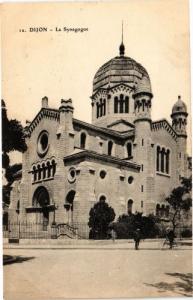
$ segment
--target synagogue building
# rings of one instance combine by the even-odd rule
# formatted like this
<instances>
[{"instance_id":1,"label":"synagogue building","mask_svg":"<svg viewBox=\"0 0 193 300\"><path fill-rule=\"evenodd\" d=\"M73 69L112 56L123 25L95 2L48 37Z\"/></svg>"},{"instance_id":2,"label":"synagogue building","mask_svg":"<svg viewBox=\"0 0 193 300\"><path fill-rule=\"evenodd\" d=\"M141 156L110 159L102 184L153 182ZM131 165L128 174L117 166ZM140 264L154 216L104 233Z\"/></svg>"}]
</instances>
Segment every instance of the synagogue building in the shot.
<instances>
[{"instance_id":1,"label":"synagogue building","mask_svg":"<svg viewBox=\"0 0 193 300\"><path fill-rule=\"evenodd\" d=\"M182 177L189 177L191 172L189 168L189 158L187 154L187 135L186 128L188 115L186 106L179 95L174 103L171 112L171 120L161 119L152 122L151 111L154 101L150 78L146 69L133 59L125 55L125 48L123 42L119 48L119 55L111 59L99 68L93 79L93 91L88 105L92 105L92 124L74 118L73 114L74 108L72 99L62 99L57 109L51 108L47 97L43 97L41 110L37 113L32 122L26 124L25 131L27 150L23 155L22 164L22 177L15 181L11 195L10 220L18 219L25 222L35 222L42 225L39 230L49 230L53 224L69 224L69 229L75 226L84 237L84 234L78 224L88 223L90 209L100 200L106 201L114 210L117 218L122 214L133 212L141 212L145 215L154 214L167 218L169 214L169 207L165 199L170 193L172 189L180 184ZM156 107L159 109L159 102Z\"/></svg>"}]
</instances>

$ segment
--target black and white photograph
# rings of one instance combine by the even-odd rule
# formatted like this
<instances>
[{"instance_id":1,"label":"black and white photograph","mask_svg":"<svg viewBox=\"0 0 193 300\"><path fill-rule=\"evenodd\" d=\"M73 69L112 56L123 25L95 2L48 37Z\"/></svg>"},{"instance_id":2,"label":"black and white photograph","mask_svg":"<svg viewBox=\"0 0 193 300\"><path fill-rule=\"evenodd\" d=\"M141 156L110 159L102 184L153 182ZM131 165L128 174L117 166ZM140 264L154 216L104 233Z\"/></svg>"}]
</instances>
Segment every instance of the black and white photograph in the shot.
<instances>
[{"instance_id":1,"label":"black and white photograph","mask_svg":"<svg viewBox=\"0 0 193 300\"><path fill-rule=\"evenodd\" d=\"M190 44L190 27L189 2L185 0L126 0L128 1L1 3L1 30L2 99L1 104L2 132L2 206L3 266L3 296L5 300L114 299L173 297L192 297L192 190Z\"/></svg>"}]
</instances>

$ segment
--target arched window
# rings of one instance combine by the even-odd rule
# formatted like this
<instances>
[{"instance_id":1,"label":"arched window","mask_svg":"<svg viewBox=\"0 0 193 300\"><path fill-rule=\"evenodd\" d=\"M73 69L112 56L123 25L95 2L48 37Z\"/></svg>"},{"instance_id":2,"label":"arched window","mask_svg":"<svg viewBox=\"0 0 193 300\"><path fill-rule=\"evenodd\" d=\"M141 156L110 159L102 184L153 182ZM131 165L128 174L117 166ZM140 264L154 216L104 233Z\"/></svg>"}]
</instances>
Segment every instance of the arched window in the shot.
<instances>
[{"instance_id":1,"label":"arched window","mask_svg":"<svg viewBox=\"0 0 193 300\"><path fill-rule=\"evenodd\" d=\"M129 113L129 98L127 95L125 98L125 113Z\"/></svg>"},{"instance_id":2,"label":"arched window","mask_svg":"<svg viewBox=\"0 0 193 300\"><path fill-rule=\"evenodd\" d=\"M49 194L46 188L42 186L40 187L38 187L34 193L33 197L32 204L34 207L40 207L44 208L48 206L50 203L50 199Z\"/></svg>"},{"instance_id":3,"label":"arched window","mask_svg":"<svg viewBox=\"0 0 193 300\"><path fill-rule=\"evenodd\" d=\"M67 209L65 210L69 210L73 211L73 203L76 192L74 190L70 190L72 191L69 191L66 197L64 207Z\"/></svg>"},{"instance_id":4,"label":"arched window","mask_svg":"<svg viewBox=\"0 0 193 300\"><path fill-rule=\"evenodd\" d=\"M68 222L69 224L73 224L73 216L74 200L76 192L73 190L71 190L71 192L70 190L66 196L65 202L64 204L64 208L67 210L68 214Z\"/></svg>"},{"instance_id":5,"label":"arched window","mask_svg":"<svg viewBox=\"0 0 193 300\"><path fill-rule=\"evenodd\" d=\"M124 98L123 94L120 94L120 108L119 112L122 113L124 112Z\"/></svg>"},{"instance_id":6,"label":"arched window","mask_svg":"<svg viewBox=\"0 0 193 300\"><path fill-rule=\"evenodd\" d=\"M132 144L131 143L127 143L127 156L130 157L132 156Z\"/></svg>"},{"instance_id":7,"label":"arched window","mask_svg":"<svg viewBox=\"0 0 193 300\"><path fill-rule=\"evenodd\" d=\"M102 102L102 98L100 99L99 112L99 117L103 116L102 115L103 106Z\"/></svg>"},{"instance_id":8,"label":"arched window","mask_svg":"<svg viewBox=\"0 0 193 300\"><path fill-rule=\"evenodd\" d=\"M156 216L159 216L160 214L160 204L157 204L156 207Z\"/></svg>"},{"instance_id":9,"label":"arched window","mask_svg":"<svg viewBox=\"0 0 193 300\"><path fill-rule=\"evenodd\" d=\"M166 153L166 173L169 174L170 162L170 150L168 149Z\"/></svg>"},{"instance_id":10,"label":"arched window","mask_svg":"<svg viewBox=\"0 0 193 300\"><path fill-rule=\"evenodd\" d=\"M112 155L113 143L114 142L110 141L108 143L108 155Z\"/></svg>"},{"instance_id":11,"label":"arched window","mask_svg":"<svg viewBox=\"0 0 193 300\"><path fill-rule=\"evenodd\" d=\"M166 149L162 148L161 153L161 172L164 172L164 168L165 154L165 150Z\"/></svg>"},{"instance_id":12,"label":"arched window","mask_svg":"<svg viewBox=\"0 0 193 300\"><path fill-rule=\"evenodd\" d=\"M83 133L81 133L80 140L80 148L85 149L86 145L86 135L83 131Z\"/></svg>"},{"instance_id":13,"label":"arched window","mask_svg":"<svg viewBox=\"0 0 193 300\"><path fill-rule=\"evenodd\" d=\"M118 113L118 97L115 97L114 100L114 113Z\"/></svg>"},{"instance_id":14,"label":"arched window","mask_svg":"<svg viewBox=\"0 0 193 300\"><path fill-rule=\"evenodd\" d=\"M56 170L56 165L55 160L52 160L52 177L54 177Z\"/></svg>"},{"instance_id":15,"label":"arched window","mask_svg":"<svg viewBox=\"0 0 193 300\"><path fill-rule=\"evenodd\" d=\"M98 119L99 115L99 103L96 103L97 110L97 114L96 116Z\"/></svg>"},{"instance_id":16,"label":"arched window","mask_svg":"<svg viewBox=\"0 0 193 300\"><path fill-rule=\"evenodd\" d=\"M37 167L38 176L38 180L41 180L41 168L39 164Z\"/></svg>"},{"instance_id":17,"label":"arched window","mask_svg":"<svg viewBox=\"0 0 193 300\"><path fill-rule=\"evenodd\" d=\"M47 163L47 177L48 179L51 175L51 166L49 160Z\"/></svg>"},{"instance_id":18,"label":"arched window","mask_svg":"<svg viewBox=\"0 0 193 300\"><path fill-rule=\"evenodd\" d=\"M160 209L160 213L161 217L163 217L165 213L165 205L162 205Z\"/></svg>"},{"instance_id":19,"label":"arched window","mask_svg":"<svg viewBox=\"0 0 193 300\"><path fill-rule=\"evenodd\" d=\"M33 168L33 181L35 182L37 179L37 170L35 166Z\"/></svg>"},{"instance_id":20,"label":"arched window","mask_svg":"<svg viewBox=\"0 0 193 300\"><path fill-rule=\"evenodd\" d=\"M156 161L156 170L159 171L160 169L160 146L157 146L157 150Z\"/></svg>"},{"instance_id":21,"label":"arched window","mask_svg":"<svg viewBox=\"0 0 193 300\"><path fill-rule=\"evenodd\" d=\"M103 102L103 115L106 115L106 99L104 99Z\"/></svg>"},{"instance_id":22,"label":"arched window","mask_svg":"<svg viewBox=\"0 0 193 300\"><path fill-rule=\"evenodd\" d=\"M46 170L45 163L42 164L43 174L43 179L47 178L46 177Z\"/></svg>"},{"instance_id":23,"label":"arched window","mask_svg":"<svg viewBox=\"0 0 193 300\"><path fill-rule=\"evenodd\" d=\"M144 112L145 104L145 99L142 99L142 109Z\"/></svg>"},{"instance_id":24,"label":"arched window","mask_svg":"<svg viewBox=\"0 0 193 300\"><path fill-rule=\"evenodd\" d=\"M101 195L99 199L99 202L105 202L106 200L106 196L105 195Z\"/></svg>"},{"instance_id":25,"label":"arched window","mask_svg":"<svg viewBox=\"0 0 193 300\"><path fill-rule=\"evenodd\" d=\"M127 206L127 210L128 214L132 214L132 212L133 200L129 199L131 200L128 200Z\"/></svg>"},{"instance_id":26,"label":"arched window","mask_svg":"<svg viewBox=\"0 0 193 300\"><path fill-rule=\"evenodd\" d=\"M167 205L165 211L165 216L168 217L169 217L169 212L170 208L169 205Z\"/></svg>"}]
</instances>

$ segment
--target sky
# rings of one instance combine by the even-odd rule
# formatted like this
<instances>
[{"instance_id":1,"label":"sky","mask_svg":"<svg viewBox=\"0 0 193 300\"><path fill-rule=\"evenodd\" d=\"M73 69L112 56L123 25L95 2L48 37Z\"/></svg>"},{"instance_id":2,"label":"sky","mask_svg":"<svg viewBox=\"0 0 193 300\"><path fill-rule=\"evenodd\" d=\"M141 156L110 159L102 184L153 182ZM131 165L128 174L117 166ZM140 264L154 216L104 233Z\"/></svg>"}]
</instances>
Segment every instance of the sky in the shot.
<instances>
[{"instance_id":1,"label":"sky","mask_svg":"<svg viewBox=\"0 0 193 300\"><path fill-rule=\"evenodd\" d=\"M121 40L121 25L123 19L124 25L124 34L125 54L134 59L145 67L150 77L154 96L152 102L152 120L165 118L171 121L170 116L172 107L180 94L190 113L190 67L188 2L184 0L129 0L124 2L119 1L84 3L12 3L2 4L2 98L5 100L9 117L19 119L24 126L26 120L32 120L41 108L41 99L46 95L49 99L49 106L55 108L59 107L61 99L71 98L75 109L74 117L87 122L91 122L91 108L92 82L95 74L101 65L119 54L118 50ZM60 28L88 28L88 31L80 32L55 31ZM40 28L41 26L47 28L47 32L30 32L30 28ZM188 145L188 152L191 153L191 144L189 138ZM13 160L18 160L20 156L13 154ZM190 115L188 125L188 133L190 137Z\"/></svg>"}]
</instances>

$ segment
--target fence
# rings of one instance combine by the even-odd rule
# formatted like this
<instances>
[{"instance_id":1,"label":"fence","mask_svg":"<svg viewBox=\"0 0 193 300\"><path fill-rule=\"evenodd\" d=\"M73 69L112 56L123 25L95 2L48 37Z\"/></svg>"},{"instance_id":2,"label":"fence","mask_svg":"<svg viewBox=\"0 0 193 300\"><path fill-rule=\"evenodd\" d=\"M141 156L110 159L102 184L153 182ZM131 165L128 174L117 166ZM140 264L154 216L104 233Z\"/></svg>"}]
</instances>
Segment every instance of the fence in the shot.
<instances>
[{"instance_id":1,"label":"fence","mask_svg":"<svg viewBox=\"0 0 193 300\"><path fill-rule=\"evenodd\" d=\"M50 225L46 223L41 223L23 222L17 221L15 222L8 222L8 224L3 226L3 238L13 239L61 239L65 238L78 239L88 239L89 237L90 228L88 227L87 223L79 223L67 224L65 223ZM191 238L192 234L192 227L182 226L184 227L177 227L175 232L177 237L182 238ZM166 232L165 228L161 228L160 232L153 237L158 237L156 238L165 237Z\"/></svg>"},{"instance_id":2,"label":"fence","mask_svg":"<svg viewBox=\"0 0 193 300\"><path fill-rule=\"evenodd\" d=\"M3 225L3 238L16 239L47 239L74 238L78 238L87 239L89 235L89 228L87 224L88 223L76 223L72 225L66 223L50 225L45 223L41 223L23 222L18 221L14 222L8 222L8 224L7 225Z\"/></svg>"}]
</instances>

